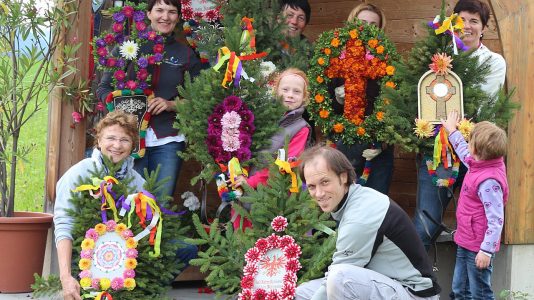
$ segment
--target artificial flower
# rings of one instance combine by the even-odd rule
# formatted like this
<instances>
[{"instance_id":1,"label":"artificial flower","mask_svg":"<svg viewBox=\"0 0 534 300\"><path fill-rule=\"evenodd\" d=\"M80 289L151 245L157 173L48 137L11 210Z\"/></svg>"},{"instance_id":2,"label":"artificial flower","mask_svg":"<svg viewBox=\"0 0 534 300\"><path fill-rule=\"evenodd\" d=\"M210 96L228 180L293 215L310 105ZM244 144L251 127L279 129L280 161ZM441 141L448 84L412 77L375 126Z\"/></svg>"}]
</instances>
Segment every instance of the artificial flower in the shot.
<instances>
[{"instance_id":1,"label":"artificial flower","mask_svg":"<svg viewBox=\"0 0 534 300\"><path fill-rule=\"evenodd\" d=\"M181 195L181 199L183 199L184 200L183 205L191 211L195 211L199 209L200 207L200 202L198 198L191 192L190 191L186 191Z\"/></svg>"},{"instance_id":2,"label":"artificial flower","mask_svg":"<svg viewBox=\"0 0 534 300\"><path fill-rule=\"evenodd\" d=\"M267 240L269 246L267 247L270 248L277 248L279 247L280 237L273 233L265 239Z\"/></svg>"},{"instance_id":3,"label":"artificial flower","mask_svg":"<svg viewBox=\"0 0 534 300\"><path fill-rule=\"evenodd\" d=\"M255 247L253 247L248 250L245 255L245 258L247 262L253 262L251 263L258 261L260 257L260 251Z\"/></svg>"},{"instance_id":4,"label":"artificial flower","mask_svg":"<svg viewBox=\"0 0 534 300\"><path fill-rule=\"evenodd\" d=\"M127 5L123 7L122 11L127 18L133 17L134 13L134 11L135 11L133 7L129 5Z\"/></svg>"},{"instance_id":5,"label":"artificial flower","mask_svg":"<svg viewBox=\"0 0 534 300\"><path fill-rule=\"evenodd\" d=\"M301 265L298 259L290 259L286 264L286 270L292 272L296 273L297 271L301 269Z\"/></svg>"},{"instance_id":6,"label":"artificial flower","mask_svg":"<svg viewBox=\"0 0 534 300\"><path fill-rule=\"evenodd\" d=\"M391 65L390 65L386 67L386 71L387 75L391 75L390 76L394 75L395 71L395 67Z\"/></svg>"},{"instance_id":7,"label":"artificial flower","mask_svg":"<svg viewBox=\"0 0 534 300\"><path fill-rule=\"evenodd\" d=\"M349 30L349 34L352 39L354 39L358 38L359 34L358 36L358 33L356 29L354 29L350 31Z\"/></svg>"},{"instance_id":8,"label":"artificial flower","mask_svg":"<svg viewBox=\"0 0 534 300\"><path fill-rule=\"evenodd\" d=\"M126 278L135 278L135 270L127 269L123 271L123 276L126 280Z\"/></svg>"},{"instance_id":9,"label":"artificial flower","mask_svg":"<svg viewBox=\"0 0 534 300\"><path fill-rule=\"evenodd\" d=\"M83 240L81 246L82 250L86 250L93 249L95 244L94 240L89 238L87 238Z\"/></svg>"},{"instance_id":10,"label":"artificial flower","mask_svg":"<svg viewBox=\"0 0 534 300\"><path fill-rule=\"evenodd\" d=\"M430 137L434 135L434 125L428 121L427 121L423 119L415 119L415 123L416 127L414 127L414 131L416 135L420 138L426 138Z\"/></svg>"},{"instance_id":11,"label":"artificial flower","mask_svg":"<svg viewBox=\"0 0 534 300\"><path fill-rule=\"evenodd\" d=\"M121 237L125 240L127 240L132 237L133 237L133 233L130 229L126 229L120 232Z\"/></svg>"},{"instance_id":12,"label":"artificial flower","mask_svg":"<svg viewBox=\"0 0 534 300\"><path fill-rule=\"evenodd\" d=\"M137 83L135 81L131 80L130 80L126 82L126 87L131 90L135 90L137 87Z\"/></svg>"},{"instance_id":13,"label":"artificial flower","mask_svg":"<svg viewBox=\"0 0 534 300\"><path fill-rule=\"evenodd\" d=\"M93 278L91 282L91 287L96 290L99 290L100 288L100 279L97 278Z\"/></svg>"},{"instance_id":14,"label":"artificial flower","mask_svg":"<svg viewBox=\"0 0 534 300\"><path fill-rule=\"evenodd\" d=\"M71 113L74 123L80 123L83 118L82 114L81 114L78 112L74 111L73 113L72 111L72 115Z\"/></svg>"},{"instance_id":15,"label":"artificial flower","mask_svg":"<svg viewBox=\"0 0 534 300\"><path fill-rule=\"evenodd\" d=\"M101 278L100 281L100 286L102 290L106 290L110 288L111 283L109 279L107 278Z\"/></svg>"},{"instance_id":16,"label":"artificial flower","mask_svg":"<svg viewBox=\"0 0 534 300\"><path fill-rule=\"evenodd\" d=\"M385 49L384 46L381 45L379 46L375 49L377 53L377 54L381 54L383 53Z\"/></svg>"},{"instance_id":17,"label":"artificial flower","mask_svg":"<svg viewBox=\"0 0 534 300\"><path fill-rule=\"evenodd\" d=\"M396 84L395 83L391 81L387 81L385 85L387 87L391 88L395 88L396 86Z\"/></svg>"},{"instance_id":18,"label":"artificial flower","mask_svg":"<svg viewBox=\"0 0 534 300\"><path fill-rule=\"evenodd\" d=\"M241 281L241 288L244 289L251 289L254 285L254 276L250 275L247 275L243 277Z\"/></svg>"},{"instance_id":19,"label":"artificial flower","mask_svg":"<svg viewBox=\"0 0 534 300\"><path fill-rule=\"evenodd\" d=\"M474 125L469 118L469 120L464 118L458 123L457 127L460 132L463 136L466 141L469 141L470 134L474 126Z\"/></svg>"},{"instance_id":20,"label":"artificial flower","mask_svg":"<svg viewBox=\"0 0 534 300\"><path fill-rule=\"evenodd\" d=\"M84 270L80 272L79 275L80 278L90 278L92 275L90 271L91 270Z\"/></svg>"},{"instance_id":21,"label":"artificial flower","mask_svg":"<svg viewBox=\"0 0 534 300\"><path fill-rule=\"evenodd\" d=\"M119 48L120 53L122 57L128 60L132 60L136 58L139 47L137 43L133 41L125 41Z\"/></svg>"},{"instance_id":22,"label":"artificial flower","mask_svg":"<svg viewBox=\"0 0 534 300\"><path fill-rule=\"evenodd\" d=\"M137 258L138 256L138 250L132 248L128 248L130 249L127 249L125 253L126 255L126 257L131 258Z\"/></svg>"},{"instance_id":23,"label":"artificial flower","mask_svg":"<svg viewBox=\"0 0 534 300\"><path fill-rule=\"evenodd\" d=\"M370 39L372 40L369 40L367 44L368 44L368 46L372 48L376 48L378 44L378 40L374 39Z\"/></svg>"},{"instance_id":24,"label":"artificial flower","mask_svg":"<svg viewBox=\"0 0 534 300\"><path fill-rule=\"evenodd\" d=\"M358 136L362 136L364 135L366 131L365 128L361 127L358 127L356 132Z\"/></svg>"},{"instance_id":25,"label":"artificial flower","mask_svg":"<svg viewBox=\"0 0 534 300\"><path fill-rule=\"evenodd\" d=\"M376 117L378 121L383 121L384 116L384 112L380 111L376 113Z\"/></svg>"},{"instance_id":26,"label":"artificial flower","mask_svg":"<svg viewBox=\"0 0 534 300\"><path fill-rule=\"evenodd\" d=\"M144 31L147 27L147 25L143 22L136 22L135 25L137 30L140 31Z\"/></svg>"},{"instance_id":27,"label":"artificial flower","mask_svg":"<svg viewBox=\"0 0 534 300\"><path fill-rule=\"evenodd\" d=\"M82 288L86 288L90 287L92 282L90 278L85 277L80 280L80 285Z\"/></svg>"},{"instance_id":28,"label":"artificial flower","mask_svg":"<svg viewBox=\"0 0 534 300\"><path fill-rule=\"evenodd\" d=\"M331 53L331 49L329 48L324 48L323 52L327 55L330 55Z\"/></svg>"},{"instance_id":29,"label":"artificial flower","mask_svg":"<svg viewBox=\"0 0 534 300\"><path fill-rule=\"evenodd\" d=\"M321 76L317 76L316 81L319 83L323 83L324 81L324 80Z\"/></svg>"},{"instance_id":30,"label":"artificial flower","mask_svg":"<svg viewBox=\"0 0 534 300\"><path fill-rule=\"evenodd\" d=\"M324 66L325 62L324 58L320 57L319 59L318 57L317 63L322 66L323 64Z\"/></svg>"},{"instance_id":31,"label":"artificial flower","mask_svg":"<svg viewBox=\"0 0 534 300\"><path fill-rule=\"evenodd\" d=\"M287 258L298 258L301 254L301 249L299 245L295 243L293 243L284 248L284 252Z\"/></svg>"},{"instance_id":32,"label":"artificial flower","mask_svg":"<svg viewBox=\"0 0 534 300\"><path fill-rule=\"evenodd\" d=\"M106 233L107 229L106 225L101 223L100 223L95 226L96 233L97 231L99 235L102 235Z\"/></svg>"},{"instance_id":33,"label":"artificial flower","mask_svg":"<svg viewBox=\"0 0 534 300\"><path fill-rule=\"evenodd\" d=\"M340 43L340 40L337 38L333 38L335 39L332 39L330 44L334 47L338 47Z\"/></svg>"},{"instance_id":34,"label":"artificial flower","mask_svg":"<svg viewBox=\"0 0 534 300\"><path fill-rule=\"evenodd\" d=\"M110 44L113 43L114 39L115 41L115 36L114 38L113 34L108 34L104 37L104 42L105 40L106 44Z\"/></svg>"},{"instance_id":35,"label":"artificial flower","mask_svg":"<svg viewBox=\"0 0 534 300\"><path fill-rule=\"evenodd\" d=\"M80 252L80 257L83 258L87 259L91 259L93 255L93 249L85 249Z\"/></svg>"},{"instance_id":36,"label":"artificial flower","mask_svg":"<svg viewBox=\"0 0 534 300\"><path fill-rule=\"evenodd\" d=\"M272 61L262 61L260 64L260 71L262 75L264 78L268 78L276 69L276 67Z\"/></svg>"},{"instance_id":37,"label":"artificial flower","mask_svg":"<svg viewBox=\"0 0 534 300\"><path fill-rule=\"evenodd\" d=\"M324 100L324 96L320 94L316 94L315 97L315 102L318 103L322 103Z\"/></svg>"},{"instance_id":38,"label":"artificial flower","mask_svg":"<svg viewBox=\"0 0 534 300\"><path fill-rule=\"evenodd\" d=\"M127 258L125 261L125 268L128 269L135 269L137 265L137 260L133 258Z\"/></svg>"},{"instance_id":39,"label":"artificial flower","mask_svg":"<svg viewBox=\"0 0 534 300\"><path fill-rule=\"evenodd\" d=\"M120 223L116 225L115 230L118 233L120 233L128 228L127 227L125 224L121 223Z\"/></svg>"},{"instance_id":40,"label":"artificial flower","mask_svg":"<svg viewBox=\"0 0 534 300\"><path fill-rule=\"evenodd\" d=\"M78 267L79 265L80 270L87 270L89 269L91 265L91 261L90 259L86 259L82 258L83 259L80 259L79 263Z\"/></svg>"},{"instance_id":41,"label":"artificial flower","mask_svg":"<svg viewBox=\"0 0 534 300\"><path fill-rule=\"evenodd\" d=\"M335 133L340 133L344 131L344 125L340 123L336 123L335 125L334 123L333 129Z\"/></svg>"},{"instance_id":42,"label":"artificial flower","mask_svg":"<svg viewBox=\"0 0 534 300\"><path fill-rule=\"evenodd\" d=\"M253 299L266 299L267 295L267 293L265 289L259 288L260 289L256 289L253 293Z\"/></svg>"},{"instance_id":43,"label":"artificial flower","mask_svg":"<svg viewBox=\"0 0 534 300\"><path fill-rule=\"evenodd\" d=\"M123 24L121 23L114 23L112 27L113 31L117 33L122 32L123 32L124 28Z\"/></svg>"},{"instance_id":44,"label":"artificial flower","mask_svg":"<svg viewBox=\"0 0 534 300\"><path fill-rule=\"evenodd\" d=\"M119 277L115 277L111 282L111 288L116 291L122 289L124 285L124 279Z\"/></svg>"},{"instance_id":45,"label":"artificial flower","mask_svg":"<svg viewBox=\"0 0 534 300\"><path fill-rule=\"evenodd\" d=\"M109 232L111 232L115 230L115 228L117 225L116 221L112 220L108 220L105 224L106 226L106 230Z\"/></svg>"},{"instance_id":46,"label":"artificial flower","mask_svg":"<svg viewBox=\"0 0 534 300\"><path fill-rule=\"evenodd\" d=\"M137 241L134 240L136 239L130 238L127 240L126 241L126 247L129 248L133 248L137 247Z\"/></svg>"},{"instance_id":47,"label":"artificial flower","mask_svg":"<svg viewBox=\"0 0 534 300\"><path fill-rule=\"evenodd\" d=\"M431 60L432 62L429 66L429 67L432 71L438 75L447 75L451 68L452 70L452 66L451 61L452 63L453 59L445 53L437 53L433 55Z\"/></svg>"},{"instance_id":48,"label":"artificial flower","mask_svg":"<svg viewBox=\"0 0 534 300\"><path fill-rule=\"evenodd\" d=\"M135 279L131 278L126 278L124 281L124 288L130 291L134 289L136 286L136 284Z\"/></svg>"},{"instance_id":49,"label":"artificial flower","mask_svg":"<svg viewBox=\"0 0 534 300\"><path fill-rule=\"evenodd\" d=\"M288 225L288 222L286 218L282 216L278 216L274 218L271 223L271 227L277 232L281 232L285 230Z\"/></svg>"}]
</instances>

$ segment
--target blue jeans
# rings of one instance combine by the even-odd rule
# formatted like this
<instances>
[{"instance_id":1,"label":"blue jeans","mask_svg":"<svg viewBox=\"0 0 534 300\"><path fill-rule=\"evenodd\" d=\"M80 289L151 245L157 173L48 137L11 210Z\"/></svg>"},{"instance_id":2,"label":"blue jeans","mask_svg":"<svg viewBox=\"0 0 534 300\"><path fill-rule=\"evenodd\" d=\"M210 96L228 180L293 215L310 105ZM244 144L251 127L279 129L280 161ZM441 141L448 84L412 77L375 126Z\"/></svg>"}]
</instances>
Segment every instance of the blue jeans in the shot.
<instances>
[{"instance_id":1,"label":"blue jeans","mask_svg":"<svg viewBox=\"0 0 534 300\"><path fill-rule=\"evenodd\" d=\"M148 170L149 174L157 169L158 165L161 165L157 178L157 182L168 177L170 179L163 185L163 189L158 192L155 196L162 202L167 202L165 198L168 196L172 197L174 193L176 183L181 168L182 160L176 153L185 149L185 142L172 142L159 146L146 148L146 152L144 157L136 160L134 168L136 171L144 177L144 169Z\"/></svg>"},{"instance_id":2,"label":"blue jeans","mask_svg":"<svg viewBox=\"0 0 534 300\"><path fill-rule=\"evenodd\" d=\"M438 187L432 182L432 178L428 171L425 159L423 155L419 154L416 159L417 173L417 201L414 219L416 230L426 249L428 251L432 243L432 238L440 233L440 227L423 214L424 210L437 222L441 224L444 213L452 197L455 188L462 185L467 168L462 163L460 166L459 175L453 187L446 188L444 187ZM441 164L436 170L437 176L442 179L449 178L452 173L452 168L444 169Z\"/></svg>"},{"instance_id":3,"label":"blue jeans","mask_svg":"<svg viewBox=\"0 0 534 300\"><path fill-rule=\"evenodd\" d=\"M393 146L388 146L387 148L382 150L382 152L371 161L371 171L367 181L364 186L374 189L384 194L388 194L391 182L393 171L394 150ZM353 166L358 177L363 173L366 160L362 155L364 150L371 148L371 144L365 144L357 143L350 145L345 145L340 141L336 144L336 148L342 152L349 160Z\"/></svg>"},{"instance_id":4,"label":"blue jeans","mask_svg":"<svg viewBox=\"0 0 534 300\"><path fill-rule=\"evenodd\" d=\"M487 269L480 270L476 267L475 258L477 253L458 246L457 250L456 261L453 278L452 287L452 291L450 295L451 299L458 299L491 300L495 298L491 287L491 278L493 267L493 257Z\"/></svg>"}]
</instances>

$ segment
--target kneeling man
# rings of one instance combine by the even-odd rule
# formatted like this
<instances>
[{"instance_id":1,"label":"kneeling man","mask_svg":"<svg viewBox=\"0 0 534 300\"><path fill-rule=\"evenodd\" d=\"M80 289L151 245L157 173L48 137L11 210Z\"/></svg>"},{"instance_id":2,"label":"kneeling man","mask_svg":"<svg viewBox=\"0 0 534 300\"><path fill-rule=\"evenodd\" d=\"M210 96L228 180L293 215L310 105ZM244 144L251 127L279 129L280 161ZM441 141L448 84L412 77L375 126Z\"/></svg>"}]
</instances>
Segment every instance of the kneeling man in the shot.
<instances>
[{"instance_id":1,"label":"kneeling man","mask_svg":"<svg viewBox=\"0 0 534 300\"><path fill-rule=\"evenodd\" d=\"M300 176L305 183L311 196L324 212L329 212L338 223L336 247L332 262L324 278L310 281L298 287L296 293L296 299L330 300L335 299L438 299L441 290L433 273L431 265L424 247L409 216L394 202L385 195L372 189L355 184L356 174L349 160L339 151L333 148L324 146L317 146L307 150L301 155Z\"/></svg>"}]
</instances>

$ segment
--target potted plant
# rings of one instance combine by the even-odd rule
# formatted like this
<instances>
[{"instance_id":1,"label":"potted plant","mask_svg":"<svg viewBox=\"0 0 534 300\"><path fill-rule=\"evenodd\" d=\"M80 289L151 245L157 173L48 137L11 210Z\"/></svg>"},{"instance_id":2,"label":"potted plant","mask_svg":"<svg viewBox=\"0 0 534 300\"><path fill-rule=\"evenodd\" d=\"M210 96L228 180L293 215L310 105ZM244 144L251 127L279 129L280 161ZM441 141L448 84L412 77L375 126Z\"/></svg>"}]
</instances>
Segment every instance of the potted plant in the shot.
<instances>
[{"instance_id":1,"label":"potted plant","mask_svg":"<svg viewBox=\"0 0 534 300\"><path fill-rule=\"evenodd\" d=\"M61 85L63 79L77 70L73 68L54 66L54 58L68 56L68 51L75 51L76 46L66 45L63 40L65 27L69 25L68 18L74 13L69 11L69 6L47 8L37 4L35 0L14 0L0 3L0 180L0 252L2 256L0 265L0 293L31 291L30 285L33 281L33 273L41 273L43 264L47 233L52 221L52 215L42 213L14 212L15 190L17 170L17 163L29 150L19 146L21 129L47 102L50 92ZM69 59L57 59L65 65L69 63ZM35 251L35 254L28 254L25 250ZM18 272L25 272L21 277L17 277Z\"/></svg>"}]
</instances>

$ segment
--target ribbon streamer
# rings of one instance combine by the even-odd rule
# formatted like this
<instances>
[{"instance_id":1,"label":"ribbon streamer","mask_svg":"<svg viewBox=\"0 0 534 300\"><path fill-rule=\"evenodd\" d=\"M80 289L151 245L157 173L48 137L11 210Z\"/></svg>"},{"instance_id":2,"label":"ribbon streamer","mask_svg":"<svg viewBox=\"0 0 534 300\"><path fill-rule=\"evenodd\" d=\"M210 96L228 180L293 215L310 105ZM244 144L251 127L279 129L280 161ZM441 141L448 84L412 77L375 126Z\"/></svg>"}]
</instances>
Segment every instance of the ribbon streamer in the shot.
<instances>
[{"instance_id":1,"label":"ribbon streamer","mask_svg":"<svg viewBox=\"0 0 534 300\"><path fill-rule=\"evenodd\" d=\"M451 145L448 140L448 135L446 132L444 127L442 126L439 131L439 132L436 136L434 145L434 149L433 162L432 170L436 170L436 169L440 163L443 163L444 168L449 168L451 165L451 161L455 161L455 155Z\"/></svg>"},{"instance_id":2,"label":"ribbon streamer","mask_svg":"<svg viewBox=\"0 0 534 300\"><path fill-rule=\"evenodd\" d=\"M431 28L435 29L435 33L436 35L440 34L445 33L451 36L454 50L454 54L457 55L458 53L458 49L465 51L469 49L463 42L458 35L457 31L463 32L464 24L463 26L463 21L457 14L453 14L447 18L440 25L440 16L438 15L433 21L428 23Z\"/></svg>"},{"instance_id":3,"label":"ribbon streamer","mask_svg":"<svg viewBox=\"0 0 534 300\"><path fill-rule=\"evenodd\" d=\"M89 191L92 196L102 197L101 198L102 203L101 208L101 213L102 221L105 222L107 221L107 217L106 210L110 209L113 213L114 220L117 221L119 220L117 212L117 208L115 203L114 194L112 191L113 184L117 184L119 181L115 178L111 176L107 176L103 179L93 178L93 185L80 185L73 190L76 192ZM93 191L98 191L98 193L93 193Z\"/></svg>"},{"instance_id":4,"label":"ribbon streamer","mask_svg":"<svg viewBox=\"0 0 534 300\"><path fill-rule=\"evenodd\" d=\"M292 168L297 167L299 163L298 161L294 162L290 162L286 160L285 150L283 149L279 149L278 152L278 156L275 162L275 164L279 167L279 171L283 174L290 174L291 178L291 184L290 191L291 193L295 193L299 192L298 181L297 177L295 172L293 172Z\"/></svg>"}]
</instances>

